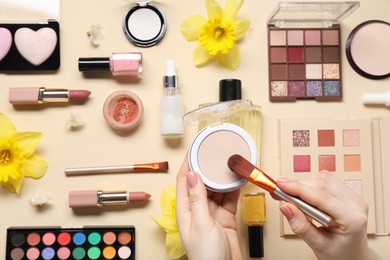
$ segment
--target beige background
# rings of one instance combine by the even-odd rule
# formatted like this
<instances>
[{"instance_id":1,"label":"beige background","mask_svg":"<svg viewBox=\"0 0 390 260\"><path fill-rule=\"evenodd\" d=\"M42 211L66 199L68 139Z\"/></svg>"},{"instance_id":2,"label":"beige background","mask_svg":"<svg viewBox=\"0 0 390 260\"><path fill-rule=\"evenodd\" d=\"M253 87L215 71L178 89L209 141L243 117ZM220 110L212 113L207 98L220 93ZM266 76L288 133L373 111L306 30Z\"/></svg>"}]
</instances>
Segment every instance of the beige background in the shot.
<instances>
[{"instance_id":1,"label":"beige background","mask_svg":"<svg viewBox=\"0 0 390 260\"><path fill-rule=\"evenodd\" d=\"M165 235L150 218L162 215L159 203L161 192L165 186L175 184L175 177L195 132L188 127L183 141L176 143L166 143L159 133L159 101L162 94L162 78L165 72L165 63L168 58L175 59L186 111L190 111L202 103L218 101L218 81L223 78L240 78L243 83L243 96L263 108L263 138L261 156L263 170L275 178L279 175L277 125L277 118L368 117L389 117L389 110L384 107L365 107L361 101L362 94L368 92L389 92L390 79L375 81L362 78L349 66L343 50L343 102L298 101L291 103L271 103L268 99L267 38L267 18L276 5L277 1L246 1L239 12L239 17L251 20L251 26L245 38L239 45L242 56L241 66L235 71L229 71L211 64L202 68L194 68L192 58L195 43L186 42L179 31L181 22L186 16L198 14L206 15L204 1L158 1L158 5L164 12L168 21L168 31L159 46L146 49L135 48L125 37L121 28L121 19L132 1L108 0L67 0L61 2L61 69L54 74L0 74L0 111L10 117L20 131L41 131L44 136L37 152L49 162L49 168L45 176L39 180L26 179L19 197L0 188L0 252L4 256L5 249L6 227L14 226L60 225L64 227L79 227L85 225L133 224L137 228L136 259L168 259L165 252ZM109 73L100 77L84 77L77 69L78 57L99 56L108 56L114 51L142 51L144 64L143 79L136 83L112 79ZM35 109L17 110L8 103L8 88L14 86L44 86L50 88L87 89L93 91L90 100L82 105L39 107ZM133 205L128 208L113 208L102 211L74 213L67 205L67 191L78 189L126 189L130 191L142 190L150 193L152 197L148 203ZM136 131L129 135L121 136L112 131L103 118L102 107L106 97L115 90L129 90L135 92L143 100L145 108L144 121ZM309 247L298 239L286 239L279 236L280 215L277 202L267 196L267 222L265 226L265 259L315 259ZM169 160L170 169L168 174L113 175L65 178L64 167L115 165L158 161ZM349 32L357 25L365 20L374 19L390 20L388 0L362 0L360 8L342 22L342 42L344 47ZM54 197L51 204L41 210L30 205L28 198L38 188ZM105 38L99 47L93 48L86 35L91 24L101 23ZM386 259L390 259L390 252L386 247L390 241L390 237L369 238L369 244ZM87 122L86 126L78 131L71 131L64 126L70 113L79 113ZM239 232L243 255L248 258L246 227L239 225ZM260 191L249 183L242 192Z\"/></svg>"}]
</instances>

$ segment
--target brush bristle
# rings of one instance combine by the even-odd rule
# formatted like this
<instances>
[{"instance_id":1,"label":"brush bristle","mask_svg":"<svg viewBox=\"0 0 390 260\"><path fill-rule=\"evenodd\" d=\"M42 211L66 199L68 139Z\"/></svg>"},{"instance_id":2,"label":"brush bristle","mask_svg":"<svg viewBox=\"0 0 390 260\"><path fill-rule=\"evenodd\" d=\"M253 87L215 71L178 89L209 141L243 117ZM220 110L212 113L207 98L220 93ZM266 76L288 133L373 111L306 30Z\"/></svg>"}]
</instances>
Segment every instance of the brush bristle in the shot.
<instances>
[{"instance_id":1,"label":"brush bristle","mask_svg":"<svg viewBox=\"0 0 390 260\"><path fill-rule=\"evenodd\" d=\"M230 157L228 161L228 166L231 170L237 174L238 174L246 179L248 179L251 174L255 168L256 167L247 160L240 155L236 154Z\"/></svg>"},{"instance_id":2,"label":"brush bristle","mask_svg":"<svg viewBox=\"0 0 390 260\"><path fill-rule=\"evenodd\" d=\"M169 167L168 163L169 162L166 161L158 163L158 168L163 171L167 171Z\"/></svg>"}]
</instances>

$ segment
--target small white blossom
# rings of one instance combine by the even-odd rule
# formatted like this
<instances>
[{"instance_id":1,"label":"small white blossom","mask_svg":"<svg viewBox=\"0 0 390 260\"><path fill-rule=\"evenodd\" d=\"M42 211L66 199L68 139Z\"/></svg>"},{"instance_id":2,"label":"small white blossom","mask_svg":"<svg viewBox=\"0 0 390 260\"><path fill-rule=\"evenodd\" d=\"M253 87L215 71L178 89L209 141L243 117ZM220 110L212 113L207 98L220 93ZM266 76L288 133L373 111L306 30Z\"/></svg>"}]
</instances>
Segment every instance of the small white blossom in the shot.
<instances>
[{"instance_id":1,"label":"small white blossom","mask_svg":"<svg viewBox=\"0 0 390 260\"><path fill-rule=\"evenodd\" d=\"M52 198L52 197L46 194L39 190L35 190L37 191L32 195L29 196L31 204L35 206L42 206L50 202Z\"/></svg>"},{"instance_id":2,"label":"small white blossom","mask_svg":"<svg viewBox=\"0 0 390 260\"><path fill-rule=\"evenodd\" d=\"M91 42L94 46L98 46L100 43L100 41L104 39L104 38L103 34L101 30L102 28L100 24L95 24L97 25L93 25L90 27L90 31L87 32L87 34Z\"/></svg>"},{"instance_id":3,"label":"small white blossom","mask_svg":"<svg viewBox=\"0 0 390 260\"><path fill-rule=\"evenodd\" d=\"M66 126L69 128L80 128L84 126L85 124L85 122L83 118L78 114L71 113L67 121Z\"/></svg>"}]
</instances>

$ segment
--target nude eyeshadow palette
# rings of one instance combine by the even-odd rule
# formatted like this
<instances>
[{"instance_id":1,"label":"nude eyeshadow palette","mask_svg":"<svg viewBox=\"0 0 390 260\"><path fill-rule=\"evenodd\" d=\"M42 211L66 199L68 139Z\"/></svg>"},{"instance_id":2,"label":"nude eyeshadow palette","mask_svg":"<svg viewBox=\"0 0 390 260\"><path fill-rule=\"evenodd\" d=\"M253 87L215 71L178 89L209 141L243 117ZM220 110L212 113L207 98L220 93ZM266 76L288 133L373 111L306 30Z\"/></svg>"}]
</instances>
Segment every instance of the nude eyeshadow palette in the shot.
<instances>
[{"instance_id":1,"label":"nude eyeshadow palette","mask_svg":"<svg viewBox=\"0 0 390 260\"><path fill-rule=\"evenodd\" d=\"M269 90L269 101L293 101L297 99L311 99L329 101L338 101L342 99L341 46L341 27L339 21L359 6L357 2L342 2L338 3L322 2L281 2L275 10L270 19L268 25Z\"/></svg>"},{"instance_id":2,"label":"nude eyeshadow palette","mask_svg":"<svg viewBox=\"0 0 390 260\"><path fill-rule=\"evenodd\" d=\"M11 227L7 229L6 259L15 260L21 260L25 259L29 260L38 259L48 260L53 259L126 259L135 260L135 226L86 226L82 228L41 227Z\"/></svg>"}]
</instances>

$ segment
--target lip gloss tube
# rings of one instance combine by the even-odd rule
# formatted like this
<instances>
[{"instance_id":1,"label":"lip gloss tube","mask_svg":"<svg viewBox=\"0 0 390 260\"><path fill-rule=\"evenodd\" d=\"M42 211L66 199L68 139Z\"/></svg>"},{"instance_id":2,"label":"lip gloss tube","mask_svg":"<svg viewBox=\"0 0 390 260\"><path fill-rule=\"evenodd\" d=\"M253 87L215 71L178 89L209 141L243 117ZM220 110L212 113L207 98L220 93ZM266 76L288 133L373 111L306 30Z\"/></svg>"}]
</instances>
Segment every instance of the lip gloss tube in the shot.
<instances>
[{"instance_id":1,"label":"lip gloss tube","mask_svg":"<svg viewBox=\"0 0 390 260\"><path fill-rule=\"evenodd\" d=\"M111 57L99 57L79 58L78 65L79 71L84 72L110 71L114 77L121 76L126 76L136 78L141 78L143 69L142 64L142 53L138 52L117 52L113 53Z\"/></svg>"}]
</instances>

